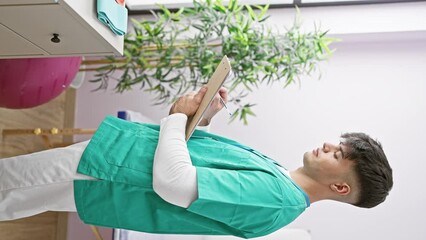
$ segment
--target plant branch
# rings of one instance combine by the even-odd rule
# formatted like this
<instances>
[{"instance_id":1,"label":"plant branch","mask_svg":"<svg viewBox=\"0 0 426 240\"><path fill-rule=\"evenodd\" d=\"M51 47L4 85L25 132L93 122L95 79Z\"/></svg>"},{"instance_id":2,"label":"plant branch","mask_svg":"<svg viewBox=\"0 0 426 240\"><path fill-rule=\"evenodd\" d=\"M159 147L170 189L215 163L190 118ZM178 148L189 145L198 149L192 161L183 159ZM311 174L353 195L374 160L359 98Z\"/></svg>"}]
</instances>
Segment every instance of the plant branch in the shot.
<instances>
[{"instance_id":1,"label":"plant branch","mask_svg":"<svg viewBox=\"0 0 426 240\"><path fill-rule=\"evenodd\" d=\"M232 119L239 119L246 124L248 117L256 115L252 109L255 105L245 102L246 95L264 83L271 84L278 83L284 87L288 86L293 83L300 83L303 76L314 73L319 67L319 63L327 59L333 51L329 49L329 45L337 40L326 37L327 31L321 31L317 28L310 32L305 33L300 30L300 16L297 8L297 17L292 27L285 29L284 33L275 32L266 24L268 5L251 7L241 5L235 0L230 1L229 6L225 6L222 0L208 1L194 0L192 8L186 8L173 13L162 6L162 11L154 14L155 20L133 20L133 32L125 36L124 57L118 57L111 56L98 60L86 60L81 64L89 66L96 65L100 67L83 69L79 71L96 71L95 79L90 81L99 84L98 89L105 89L112 80L118 93L129 90L137 84L141 89L155 94L154 104L168 104L187 91L195 89L206 83L214 72L223 55L227 55L233 68L234 78L230 81L225 83L233 103L238 106L232 115ZM234 96L237 90L241 93Z\"/></svg>"}]
</instances>

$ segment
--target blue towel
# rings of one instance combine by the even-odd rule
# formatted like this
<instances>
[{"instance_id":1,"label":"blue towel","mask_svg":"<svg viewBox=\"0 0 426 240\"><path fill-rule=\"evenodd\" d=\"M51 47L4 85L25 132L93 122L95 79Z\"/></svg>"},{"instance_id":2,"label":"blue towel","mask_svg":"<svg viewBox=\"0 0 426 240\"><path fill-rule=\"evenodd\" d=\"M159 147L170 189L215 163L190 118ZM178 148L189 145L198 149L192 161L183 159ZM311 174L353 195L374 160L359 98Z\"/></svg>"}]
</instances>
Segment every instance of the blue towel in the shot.
<instances>
[{"instance_id":1,"label":"blue towel","mask_svg":"<svg viewBox=\"0 0 426 240\"><path fill-rule=\"evenodd\" d=\"M109 27L115 34L122 36L127 32L128 12L126 8L118 4L117 4L115 0L97 0L97 7L98 19L103 23Z\"/></svg>"}]
</instances>

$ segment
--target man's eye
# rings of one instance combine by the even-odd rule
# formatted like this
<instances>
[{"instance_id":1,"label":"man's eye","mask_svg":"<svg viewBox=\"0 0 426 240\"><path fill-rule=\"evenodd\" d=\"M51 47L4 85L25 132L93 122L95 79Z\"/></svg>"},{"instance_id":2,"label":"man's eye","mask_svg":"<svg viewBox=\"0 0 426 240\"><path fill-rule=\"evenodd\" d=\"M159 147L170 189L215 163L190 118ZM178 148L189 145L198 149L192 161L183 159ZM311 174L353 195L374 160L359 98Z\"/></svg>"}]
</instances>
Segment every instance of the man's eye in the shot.
<instances>
[{"instance_id":1,"label":"man's eye","mask_svg":"<svg viewBox=\"0 0 426 240\"><path fill-rule=\"evenodd\" d=\"M345 158L345 155L341 144L339 150L340 152L342 160L343 159Z\"/></svg>"}]
</instances>

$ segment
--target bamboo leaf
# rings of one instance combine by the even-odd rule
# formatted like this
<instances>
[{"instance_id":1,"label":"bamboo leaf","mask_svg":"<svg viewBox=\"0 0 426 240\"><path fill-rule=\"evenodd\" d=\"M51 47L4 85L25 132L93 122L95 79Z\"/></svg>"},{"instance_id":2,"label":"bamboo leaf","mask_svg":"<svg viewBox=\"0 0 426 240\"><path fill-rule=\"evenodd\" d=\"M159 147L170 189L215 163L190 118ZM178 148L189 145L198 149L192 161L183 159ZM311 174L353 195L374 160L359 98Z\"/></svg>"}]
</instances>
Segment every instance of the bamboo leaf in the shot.
<instances>
[{"instance_id":1,"label":"bamboo leaf","mask_svg":"<svg viewBox=\"0 0 426 240\"><path fill-rule=\"evenodd\" d=\"M245 5L246 8L248 12L250 17L252 20L256 20L256 16L251 6L249 5Z\"/></svg>"},{"instance_id":2,"label":"bamboo leaf","mask_svg":"<svg viewBox=\"0 0 426 240\"><path fill-rule=\"evenodd\" d=\"M216 0L213 6L213 9L220 12L225 13L226 13L227 9L226 8L222 3L222 1L218 0L220 1Z\"/></svg>"},{"instance_id":3,"label":"bamboo leaf","mask_svg":"<svg viewBox=\"0 0 426 240\"><path fill-rule=\"evenodd\" d=\"M235 110L232 114L230 118L230 121L228 122L231 122L235 120L239 115L240 112L238 108L237 110Z\"/></svg>"},{"instance_id":4,"label":"bamboo leaf","mask_svg":"<svg viewBox=\"0 0 426 240\"><path fill-rule=\"evenodd\" d=\"M230 0L228 4L228 10L233 11L235 8L237 0Z\"/></svg>"},{"instance_id":5,"label":"bamboo leaf","mask_svg":"<svg viewBox=\"0 0 426 240\"><path fill-rule=\"evenodd\" d=\"M269 15L265 17L264 17L257 21L260 23L261 23L267 20L270 16Z\"/></svg>"},{"instance_id":6,"label":"bamboo leaf","mask_svg":"<svg viewBox=\"0 0 426 240\"><path fill-rule=\"evenodd\" d=\"M162 10L164 15L168 18L171 16L171 13L168 8L167 8L163 5L158 5L160 9L161 10Z\"/></svg>"}]
</instances>

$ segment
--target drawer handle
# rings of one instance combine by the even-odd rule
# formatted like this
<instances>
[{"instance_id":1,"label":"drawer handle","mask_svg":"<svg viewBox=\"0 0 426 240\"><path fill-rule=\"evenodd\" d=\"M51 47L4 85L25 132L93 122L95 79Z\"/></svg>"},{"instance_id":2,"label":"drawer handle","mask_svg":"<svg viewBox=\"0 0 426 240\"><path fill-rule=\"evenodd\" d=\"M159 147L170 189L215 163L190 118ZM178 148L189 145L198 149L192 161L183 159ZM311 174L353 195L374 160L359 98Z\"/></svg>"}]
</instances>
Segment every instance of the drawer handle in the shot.
<instances>
[{"instance_id":1,"label":"drawer handle","mask_svg":"<svg viewBox=\"0 0 426 240\"><path fill-rule=\"evenodd\" d=\"M61 41L58 36L60 35L56 33L55 33L53 34L53 38L51 38L51 41L54 43L59 43Z\"/></svg>"}]
</instances>

